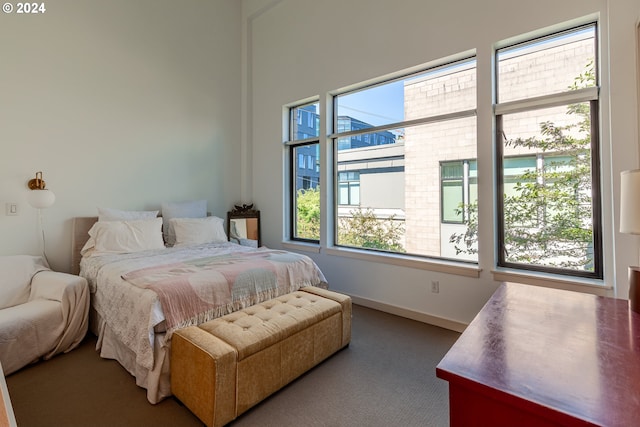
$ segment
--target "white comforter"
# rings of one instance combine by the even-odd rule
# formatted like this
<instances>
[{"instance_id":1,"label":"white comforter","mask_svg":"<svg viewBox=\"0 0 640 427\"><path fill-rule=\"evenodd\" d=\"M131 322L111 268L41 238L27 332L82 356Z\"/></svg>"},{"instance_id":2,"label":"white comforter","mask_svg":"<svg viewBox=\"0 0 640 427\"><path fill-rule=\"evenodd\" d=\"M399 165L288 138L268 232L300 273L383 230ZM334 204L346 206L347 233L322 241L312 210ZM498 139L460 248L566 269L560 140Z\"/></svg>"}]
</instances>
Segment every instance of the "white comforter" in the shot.
<instances>
[{"instance_id":1,"label":"white comforter","mask_svg":"<svg viewBox=\"0 0 640 427\"><path fill-rule=\"evenodd\" d=\"M132 285L120 277L127 273L144 268L184 261L239 252L251 252L255 249L230 243L191 246L178 248L168 248L127 254L105 255L82 258L80 275L88 279L93 307L115 334L119 340L136 354L136 363L149 370L154 368L154 330L162 329L164 316L157 294L152 290ZM324 277L318 268L311 262L316 269L308 273L313 285L325 285ZM301 286L292 283L285 291L290 292Z\"/></svg>"}]
</instances>

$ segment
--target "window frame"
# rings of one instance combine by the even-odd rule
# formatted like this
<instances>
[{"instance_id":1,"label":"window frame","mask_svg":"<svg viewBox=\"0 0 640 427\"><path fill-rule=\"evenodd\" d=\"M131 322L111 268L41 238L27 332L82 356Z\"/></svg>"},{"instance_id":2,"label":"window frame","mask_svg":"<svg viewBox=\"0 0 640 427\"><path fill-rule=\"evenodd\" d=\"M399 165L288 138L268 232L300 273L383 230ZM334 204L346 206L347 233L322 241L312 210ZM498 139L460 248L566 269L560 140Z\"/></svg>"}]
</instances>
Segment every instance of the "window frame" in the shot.
<instances>
[{"instance_id":1,"label":"window frame","mask_svg":"<svg viewBox=\"0 0 640 427\"><path fill-rule=\"evenodd\" d=\"M600 159L600 128L599 63L598 58L600 49L598 35L598 22L594 21L505 46L494 50L494 90L495 102L494 106L495 186L496 195L495 199L496 247L496 264L498 268L503 268L544 273L565 277L575 277L600 280L604 278L603 230L601 166ZM506 114L523 112L587 102L590 106L590 138L592 198L591 202L593 242L593 271L512 262L506 260L504 208L504 148L505 144L503 118ZM517 46L525 46L544 40L553 39L563 34L568 34L590 27L594 28L594 64L595 82L594 86L547 95L525 98L501 103L497 101L500 88L498 70L499 52Z\"/></svg>"},{"instance_id":2,"label":"window frame","mask_svg":"<svg viewBox=\"0 0 640 427\"><path fill-rule=\"evenodd\" d=\"M304 125L305 121L302 117L302 111L306 112L309 116L306 123L311 123L311 112L302 108L312 105L316 105L318 110L317 117L321 116L319 99L315 98L310 100L300 102L286 107L288 111L287 118L287 131L288 139L283 142L288 151L289 189L288 199L289 201L289 219L288 230L289 234L288 238L293 241L315 244L320 244L320 236L316 239L304 238L296 235L297 223L297 191L296 186L297 180L296 169L299 168L299 159L302 158L304 165L303 169L307 169L307 161L304 154L298 154L297 148L315 145L318 147L318 156L322 155L320 140L319 120L314 120L314 124L313 128L316 129L317 136L309 136L305 133L305 138L296 138L295 133L299 125ZM321 159L318 157L315 164L312 169L320 175L320 171L318 165ZM322 198L322 189L320 198Z\"/></svg>"}]
</instances>

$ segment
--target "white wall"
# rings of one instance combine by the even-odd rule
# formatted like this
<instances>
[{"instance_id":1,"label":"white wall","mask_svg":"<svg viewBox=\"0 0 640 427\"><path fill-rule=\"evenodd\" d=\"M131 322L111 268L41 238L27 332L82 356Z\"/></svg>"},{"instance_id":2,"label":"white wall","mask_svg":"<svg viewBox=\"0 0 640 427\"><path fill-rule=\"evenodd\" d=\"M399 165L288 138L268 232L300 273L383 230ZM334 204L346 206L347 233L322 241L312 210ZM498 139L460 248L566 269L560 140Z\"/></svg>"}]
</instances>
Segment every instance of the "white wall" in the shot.
<instances>
[{"instance_id":1,"label":"white wall","mask_svg":"<svg viewBox=\"0 0 640 427\"><path fill-rule=\"evenodd\" d=\"M462 52L476 50L478 57L478 95L479 163L492 164L491 93L490 61L492 49L500 41L590 15L599 16L602 34L602 135L603 155L604 221L607 295L625 297L627 293L626 267L638 261L638 244L635 237L618 234L619 176L620 170L638 168L638 108L636 74L635 26L640 16L640 7L636 0L584 0L517 2L511 0L430 2L422 0L244 0L244 61L246 103L243 107L243 119L247 126L243 139L249 158L244 161L253 166L250 184L245 183L262 215L263 242L269 247L281 247L284 234L284 169L282 115L284 105L345 87ZM498 285L492 273L495 264L491 203L485 203L480 214L484 215L479 278L475 279L401 266L385 264L327 254L322 247L319 253L309 252L323 270L333 289L348 293L369 304L427 319L440 318L462 323L469 322ZM480 172L480 200L493 200L490 167ZM440 294L430 293L431 280L440 281ZM595 288L561 285L568 288L596 292Z\"/></svg>"},{"instance_id":2,"label":"white wall","mask_svg":"<svg viewBox=\"0 0 640 427\"><path fill-rule=\"evenodd\" d=\"M240 191L241 86L241 3L234 0L135 0L57 0L45 3L47 11L40 15L0 14L0 254L40 254L36 211L27 204L27 182L39 170L57 197L56 205L44 211L47 256L55 269L68 271L70 266L71 217L96 215L98 206L126 209L158 209L161 202L207 199L209 211L222 217L236 201ZM19 216L5 216L5 202L19 203Z\"/></svg>"}]
</instances>

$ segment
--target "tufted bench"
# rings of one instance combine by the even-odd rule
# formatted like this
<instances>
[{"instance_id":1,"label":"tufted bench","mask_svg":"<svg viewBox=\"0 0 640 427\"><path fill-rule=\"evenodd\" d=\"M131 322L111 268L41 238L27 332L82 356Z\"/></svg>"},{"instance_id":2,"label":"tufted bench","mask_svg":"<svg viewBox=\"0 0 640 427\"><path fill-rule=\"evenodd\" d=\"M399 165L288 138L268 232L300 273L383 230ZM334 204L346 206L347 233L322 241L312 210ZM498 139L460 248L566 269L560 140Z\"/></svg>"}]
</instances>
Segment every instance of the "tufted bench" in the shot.
<instances>
[{"instance_id":1,"label":"tufted bench","mask_svg":"<svg viewBox=\"0 0 640 427\"><path fill-rule=\"evenodd\" d=\"M348 344L351 337L351 300L348 296L316 287L306 287L299 290L244 309L205 323L176 331L172 337L171 354L171 377L172 393L209 427L225 425L256 404Z\"/></svg>"}]
</instances>

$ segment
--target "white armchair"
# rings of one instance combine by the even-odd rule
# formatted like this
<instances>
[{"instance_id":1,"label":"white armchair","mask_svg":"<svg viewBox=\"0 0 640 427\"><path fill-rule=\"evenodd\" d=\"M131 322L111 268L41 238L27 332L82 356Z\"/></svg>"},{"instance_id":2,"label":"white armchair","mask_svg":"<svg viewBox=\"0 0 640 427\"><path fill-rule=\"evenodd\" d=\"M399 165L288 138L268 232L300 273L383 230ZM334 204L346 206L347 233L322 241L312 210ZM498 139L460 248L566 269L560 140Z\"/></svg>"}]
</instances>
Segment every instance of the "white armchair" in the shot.
<instances>
[{"instance_id":1,"label":"white armchair","mask_svg":"<svg viewBox=\"0 0 640 427\"><path fill-rule=\"evenodd\" d=\"M48 359L61 352L67 352L78 346L86 334L88 326L89 292L86 279L74 275L51 271L41 257L20 255L16 256L0 256L0 360L5 376L41 358Z\"/></svg>"}]
</instances>

